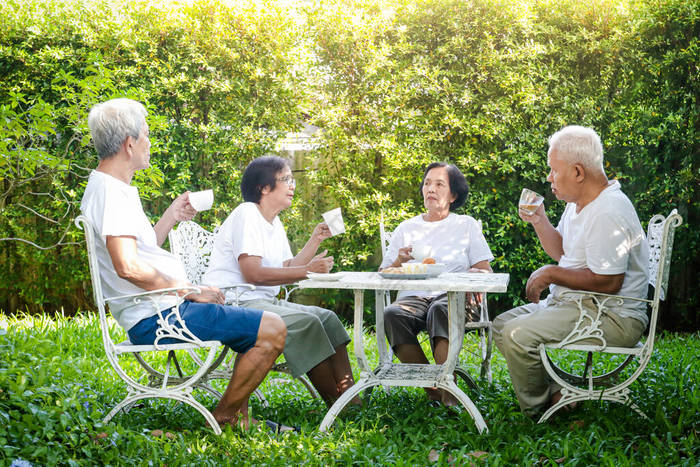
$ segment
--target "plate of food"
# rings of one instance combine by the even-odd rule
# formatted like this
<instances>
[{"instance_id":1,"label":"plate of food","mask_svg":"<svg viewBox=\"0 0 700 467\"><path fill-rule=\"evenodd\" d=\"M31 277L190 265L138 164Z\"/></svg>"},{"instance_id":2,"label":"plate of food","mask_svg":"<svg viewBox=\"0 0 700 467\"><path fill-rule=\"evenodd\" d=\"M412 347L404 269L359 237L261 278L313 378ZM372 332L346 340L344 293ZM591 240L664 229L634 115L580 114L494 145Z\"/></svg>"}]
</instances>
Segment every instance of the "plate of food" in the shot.
<instances>
[{"instance_id":1,"label":"plate of food","mask_svg":"<svg viewBox=\"0 0 700 467\"><path fill-rule=\"evenodd\" d=\"M342 272L328 273L318 273L310 272L306 274L309 279L323 281L338 281L342 279L346 275Z\"/></svg>"},{"instance_id":2,"label":"plate of food","mask_svg":"<svg viewBox=\"0 0 700 467\"><path fill-rule=\"evenodd\" d=\"M404 263L399 267L393 267L387 268L379 272L380 276L387 279L425 279L435 277L445 271L445 265L440 263Z\"/></svg>"}]
</instances>

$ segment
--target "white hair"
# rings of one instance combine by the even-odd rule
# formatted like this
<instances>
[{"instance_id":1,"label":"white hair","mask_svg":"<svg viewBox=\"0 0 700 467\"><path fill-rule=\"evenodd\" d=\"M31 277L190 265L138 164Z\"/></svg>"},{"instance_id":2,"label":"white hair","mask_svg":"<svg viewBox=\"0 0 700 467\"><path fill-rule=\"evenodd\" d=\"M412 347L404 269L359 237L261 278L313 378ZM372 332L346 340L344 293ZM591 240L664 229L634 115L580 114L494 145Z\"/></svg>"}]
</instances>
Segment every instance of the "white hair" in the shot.
<instances>
[{"instance_id":1,"label":"white hair","mask_svg":"<svg viewBox=\"0 0 700 467\"><path fill-rule=\"evenodd\" d=\"M549 148L548 155L551 151L556 150L558 157L571 164L580 163L585 168L596 170L604 171L603 164L603 150L601 141L598 135L593 129L581 126L571 125L573 126L567 126L554 134L549 138Z\"/></svg>"},{"instance_id":2,"label":"white hair","mask_svg":"<svg viewBox=\"0 0 700 467\"><path fill-rule=\"evenodd\" d=\"M88 117L88 125L91 131L92 139L100 159L103 160L115 155L128 136L138 139L145 122L147 111L141 103L127 98L117 98L95 105L90 111Z\"/></svg>"}]
</instances>

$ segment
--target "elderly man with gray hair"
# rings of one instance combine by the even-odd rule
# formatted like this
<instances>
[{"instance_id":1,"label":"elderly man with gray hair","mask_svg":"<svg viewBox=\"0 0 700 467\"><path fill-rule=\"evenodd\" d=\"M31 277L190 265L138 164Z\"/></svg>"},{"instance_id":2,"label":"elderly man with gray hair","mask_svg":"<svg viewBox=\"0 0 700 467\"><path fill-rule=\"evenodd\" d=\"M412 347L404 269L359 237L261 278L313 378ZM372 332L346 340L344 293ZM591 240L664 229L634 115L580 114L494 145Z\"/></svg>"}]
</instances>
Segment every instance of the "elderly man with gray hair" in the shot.
<instances>
[{"instance_id":1,"label":"elderly man with gray hair","mask_svg":"<svg viewBox=\"0 0 700 467\"><path fill-rule=\"evenodd\" d=\"M538 349L539 344L561 341L573 328L579 317L579 310L575 303L561 296L562 292L573 289L590 291L630 297L646 298L648 279L648 243L634 207L616 180L609 181L603 169L603 151L599 136L592 129L579 126L566 126L549 139L548 162L550 170L547 179L555 196L568 203L556 228L550 223L543 204L532 214L520 209L520 218L532 224L545 251L558 265L544 265L531 274L526 285L526 296L531 303L500 314L493 322L496 345L506 359L513 386L523 412L532 418L562 398L560 388L549 379L541 361ZM634 346L648 324L645 308L625 302L619 310L604 314L601 326L608 344L614 346ZM550 294L540 302L541 294L548 286ZM593 305L589 300L585 305L593 311Z\"/></svg>"},{"instance_id":2,"label":"elderly man with gray hair","mask_svg":"<svg viewBox=\"0 0 700 467\"><path fill-rule=\"evenodd\" d=\"M150 157L149 128L145 118L147 114L143 104L122 97L93 106L87 118L99 160L96 170L92 171L81 202L81 210L95 230L97 259L100 264L100 279L106 298L123 296L151 290L190 286L183 266L176 257L160 247L177 221L190 220L197 212L190 206L187 192L176 198L153 227L143 211L137 188L130 184L135 172L149 167ZM248 427L251 422L248 415L248 397L263 379L284 347L287 328L277 315L253 309L225 306L223 293L216 287L199 286L201 293L188 295L180 307L180 314L188 329L201 340L219 340L240 354L227 388L212 415L222 425ZM167 310L175 305L175 296L165 296L157 300L157 309L148 301L135 302L128 299L110 301L110 313L127 332L132 343L139 345L153 344L158 328L158 311ZM268 421L267 425L279 429L280 425ZM171 314L171 324L176 325Z\"/></svg>"}]
</instances>

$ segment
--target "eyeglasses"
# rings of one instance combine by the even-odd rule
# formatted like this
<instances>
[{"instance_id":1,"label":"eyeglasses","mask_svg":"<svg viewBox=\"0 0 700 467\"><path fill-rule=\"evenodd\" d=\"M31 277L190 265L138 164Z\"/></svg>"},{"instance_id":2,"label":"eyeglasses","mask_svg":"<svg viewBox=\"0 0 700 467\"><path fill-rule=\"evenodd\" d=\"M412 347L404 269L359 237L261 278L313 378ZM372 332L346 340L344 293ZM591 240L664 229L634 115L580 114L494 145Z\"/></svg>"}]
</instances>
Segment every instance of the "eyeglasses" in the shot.
<instances>
[{"instance_id":1,"label":"eyeglasses","mask_svg":"<svg viewBox=\"0 0 700 467\"><path fill-rule=\"evenodd\" d=\"M278 181L284 182L290 187L295 187L296 185L296 181L293 177L292 175L287 175L289 176L278 178L275 179Z\"/></svg>"}]
</instances>

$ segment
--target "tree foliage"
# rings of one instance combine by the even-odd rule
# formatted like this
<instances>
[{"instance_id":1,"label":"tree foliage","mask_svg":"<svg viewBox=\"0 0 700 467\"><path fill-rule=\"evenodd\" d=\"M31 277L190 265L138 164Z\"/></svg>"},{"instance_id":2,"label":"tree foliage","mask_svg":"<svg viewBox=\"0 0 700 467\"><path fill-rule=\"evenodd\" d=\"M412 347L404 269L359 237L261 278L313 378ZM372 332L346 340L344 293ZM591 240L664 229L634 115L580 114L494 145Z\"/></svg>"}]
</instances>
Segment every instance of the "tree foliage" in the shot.
<instances>
[{"instance_id":1,"label":"tree foliage","mask_svg":"<svg viewBox=\"0 0 700 467\"><path fill-rule=\"evenodd\" d=\"M700 6L697 0L597 0L590 2L535 0L508 2L501 0L338 0L292 5L276 0L229 3L212 0L195 3L115 3L12 0L0 6L0 116L3 120L0 167L0 238L25 238L40 246L60 245L45 251L18 241L0 241L0 278L4 308L89 304L81 235L70 227L88 170L97 163L84 122L90 105L114 96L131 96L147 103L153 135L154 167L136 179L150 216L156 217L176 194L186 189L215 188L216 207L197 220L206 225L218 224L239 201L239 176L249 160L272 149L281 135L307 121L323 128L319 148L305 156L296 204L284 217L293 244L302 245L322 211L340 205L350 229L327 243L341 269L375 269L379 261L378 223L382 219L390 227L423 210L418 188L424 165L435 160L454 161L468 177L472 193L463 211L484 221L486 237L495 255L494 269L512 274L508 293L494 298L499 311L524 301L523 286L531 271L548 261L531 228L518 219L515 204L522 186L544 193L550 218L557 219L564 206L553 198L545 181L547 137L567 123L594 127L603 139L609 176L619 179L645 224L652 214L678 208L685 222L677 233L670 293L662 324L667 327L698 326L698 255L690 254L700 248L698 189L700 179L698 129ZM350 301L349 296L327 290L320 300L342 312Z\"/></svg>"}]
</instances>

